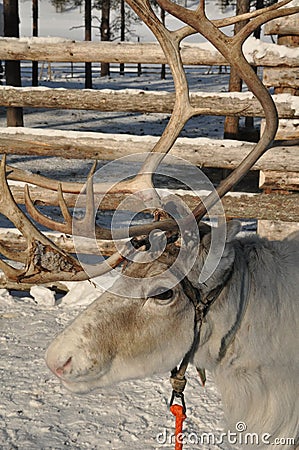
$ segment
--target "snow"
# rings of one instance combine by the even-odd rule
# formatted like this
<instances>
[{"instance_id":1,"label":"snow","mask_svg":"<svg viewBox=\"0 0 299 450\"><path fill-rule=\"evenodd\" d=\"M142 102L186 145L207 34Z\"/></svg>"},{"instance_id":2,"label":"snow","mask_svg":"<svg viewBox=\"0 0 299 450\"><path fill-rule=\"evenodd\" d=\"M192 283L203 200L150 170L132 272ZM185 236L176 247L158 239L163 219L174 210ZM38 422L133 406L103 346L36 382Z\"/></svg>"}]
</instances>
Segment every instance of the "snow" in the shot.
<instances>
[{"instance_id":1,"label":"snow","mask_svg":"<svg viewBox=\"0 0 299 450\"><path fill-rule=\"evenodd\" d=\"M58 37L21 37L19 38L10 38L8 39L16 42L23 43L24 43L28 46L29 46L35 43L44 44L49 44L47 45L54 44L61 44L73 42L69 39ZM4 37L0 37L0 41L4 41L8 38Z\"/></svg>"},{"instance_id":2,"label":"snow","mask_svg":"<svg viewBox=\"0 0 299 450\"><path fill-rule=\"evenodd\" d=\"M32 286L30 290L30 294L33 298L36 304L39 305L50 306L54 306L55 304L55 295L54 291L44 286Z\"/></svg>"},{"instance_id":3,"label":"snow","mask_svg":"<svg viewBox=\"0 0 299 450\"><path fill-rule=\"evenodd\" d=\"M174 419L168 410L167 405L171 391L167 373L150 379L122 383L85 396L78 396L68 393L47 369L43 357L46 348L56 333L62 330L64 326L78 314L83 307L76 303L80 295L73 297L74 302L61 300L60 306L37 302L29 297L13 297L5 290L0 290L0 321L1 325L0 354L1 401L0 406L0 441L1 449L6 450L17 448L24 450L47 449L61 449L68 446L73 449L108 449L121 450L128 448L133 450L171 448L169 444L164 445L157 437L158 433L166 433L170 435L174 429ZM188 419L185 426L185 432L198 434L212 432L219 437L221 430L222 411L220 405L220 398L209 376L205 389L201 386L195 370L191 368L188 375L188 382L186 390L187 412ZM223 443L212 447L207 444L200 448L226 449ZM82 285L74 288L81 292ZM44 295L39 286L42 300ZM82 287L82 296L86 287ZM194 447L186 445L186 449Z\"/></svg>"},{"instance_id":4,"label":"snow","mask_svg":"<svg viewBox=\"0 0 299 450\"><path fill-rule=\"evenodd\" d=\"M245 56L249 63L253 63L254 59L256 61L263 58L266 53L271 53L282 59L281 64L285 63L284 58L289 58L294 61L298 61L299 55L299 48L290 48L283 45L278 45L264 42L260 40L253 37L249 37L245 42L243 46L243 51Z\"/></svg>"}]
</instances>

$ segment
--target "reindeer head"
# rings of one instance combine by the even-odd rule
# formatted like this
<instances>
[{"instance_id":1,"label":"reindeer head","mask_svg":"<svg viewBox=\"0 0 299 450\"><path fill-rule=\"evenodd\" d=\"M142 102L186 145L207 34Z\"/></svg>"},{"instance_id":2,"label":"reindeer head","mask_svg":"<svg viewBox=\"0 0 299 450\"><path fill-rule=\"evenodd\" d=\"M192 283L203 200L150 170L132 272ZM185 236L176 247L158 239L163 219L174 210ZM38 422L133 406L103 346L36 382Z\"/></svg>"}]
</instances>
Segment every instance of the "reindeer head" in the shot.
<instances>
[{"instance_id":1,"label":"reindeer head","mask_svg":"<svg viewBox=\"0 0 299 450\"><path fill-rule=\"evenodd\" d=\"M210 255L211 259L219 258L216 269L206 282L202 284L203 275L202 270L211 250L212 233L208 226L201 226L201 241L197 251L197 256L189 273L186 274L187 254L175 267L180 251L176 244L169 244L162 255L151 263L142 263L142 251L139 260L127 263L120 277L114 285L111 292L107 291L91 304L84 312L79 315L71 325L58 335L48 349L46 359L48 366L62 381L67 388L75 392L84 392L113 383L133 378L141 378L173 369L191 348L200 323L195 320L195 306L188 295L185 288L186 278L204 299L226 280L227 274L232 271L234 260L234 249L231 242L239 230L239 223L233 220L229 225L224 250L221 245L220 230L225 234L225 227L218 229L213 248L222 251L221 255Z\"/></svg>"}]
</instances>

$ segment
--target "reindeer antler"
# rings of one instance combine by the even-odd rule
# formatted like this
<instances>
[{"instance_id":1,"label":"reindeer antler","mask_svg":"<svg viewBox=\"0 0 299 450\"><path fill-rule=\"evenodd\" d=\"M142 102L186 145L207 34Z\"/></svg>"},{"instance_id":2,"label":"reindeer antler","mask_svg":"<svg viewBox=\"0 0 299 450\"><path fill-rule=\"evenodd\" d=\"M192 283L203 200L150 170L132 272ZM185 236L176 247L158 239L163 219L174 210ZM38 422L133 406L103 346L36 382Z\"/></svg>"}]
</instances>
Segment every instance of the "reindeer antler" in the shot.
<instances>
[{"instance_id":1,"label":"reindeer antler","mask_svg":"<svg viewBox=\"0 0 299 450\"><path fill-rule=\"evenodd\" d=\"M8 217L22 234L26 238L27 244L27 249L23 252L15 252L0 244L0 252L8 259L22 263L22 268L15 268L0 258L0 268L5 274L8 280L26 284L45 283L57 281L82 281L108 272L113 268L119 265L132 250L130 245L124 247L122 253L116 252L110 257L101 263L94 266L86 266L83 268L77 259L62 250L35 227L35 226L21 210L14 200L6 179L6 157L5 154L2 158L0 166L0 213ZM89 209L88 218L86 222L85 230L89 230L91 223L89 217L92 213ZM36 209L29 207L30 211L34 214ZM64 210L68 224L70 218ZM45 215L41 220L45 221ZM50 225L54 225L51 220ZM89 187L87 190L93 189ZM90 199L92 197L89 192Z\"/></svg>"}]
</instances>

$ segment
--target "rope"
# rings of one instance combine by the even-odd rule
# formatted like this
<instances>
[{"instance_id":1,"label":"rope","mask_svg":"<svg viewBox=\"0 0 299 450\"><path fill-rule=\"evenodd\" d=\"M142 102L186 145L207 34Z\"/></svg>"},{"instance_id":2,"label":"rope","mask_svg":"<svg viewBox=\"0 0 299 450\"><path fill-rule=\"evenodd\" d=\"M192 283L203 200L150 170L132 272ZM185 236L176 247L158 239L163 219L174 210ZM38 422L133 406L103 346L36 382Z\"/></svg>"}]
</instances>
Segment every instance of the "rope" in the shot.
<instances>
[{"instance_id":1,"label":"rope","mask_svg":"<svg viewBox=\"0 0 299 450\"><path fill-rule=\"evenodd\" d=\"M183 422L186 418L186 409L184 397L184 390L187 382L185 375L189 362L199 342L201 324L208 311L211 306L220 295L227 282L230 278L232 274L232 269L230 269L223 283L215 288L206 298L202 298L199 290L193 286L187 277L183 278L181 282L185 294L190 300L195 308L194 327L194 337L192 345L188 352L185 355L178 369L176 366L171 372L170 380L172 387L172 394L170 402L170 410L176 418L175 431L175 450L183 450L183 436L182 432L183 426ZM197 369L203 385L205 382L205 371L202 369ZM173 404L175 398L180 399L182 405Z\"/></svg>"},{"instance_id":2,"label":"rope","mask_svg":"<svg viewBox=\"0 0 299 450\"><path fill-rule=\"evenodd\" d=\"M170 410L175 417L176 418L175 427L175 450L182 450L183 448L183 422L186 418L186 417L183 406L176 404L175 404L170 407Z\"/></svg>"}]
</instances>

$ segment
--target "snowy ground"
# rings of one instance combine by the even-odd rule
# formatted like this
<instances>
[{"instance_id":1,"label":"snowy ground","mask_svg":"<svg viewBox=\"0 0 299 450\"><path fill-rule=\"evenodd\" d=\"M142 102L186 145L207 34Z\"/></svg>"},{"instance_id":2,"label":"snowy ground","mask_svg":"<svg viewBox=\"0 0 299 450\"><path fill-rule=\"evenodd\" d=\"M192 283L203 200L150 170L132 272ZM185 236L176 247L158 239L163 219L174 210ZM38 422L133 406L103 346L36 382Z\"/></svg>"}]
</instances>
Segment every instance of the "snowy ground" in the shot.
<instances>
[{"instance_id":1,"label":"snowy ground","mask_svg":"<svg viewBox=\"0 0 299 450\"><path fill-rule=\"evenodd\" d=\"M167 403L171 391L167 373L156 378L139 381L125 382L117 386L109 387L86 396L76 396L67 392L49 372L45 365L43 357L47 346L55 334L63 328L78 312L81 308L73 305L50 306L36 305L32 299L12 297L5 292L1 292L0 301L1 344L0 353L1 402L0 407L0 448L4 450L17 449L27 450L40 449L61 449L67 447L74 449L140 449L173 448L169 443L174 424L173 417L167 409ZM187 410L188 419L185 426L186 433L196 433L199 440L202 433L215 433L215 440L220 435L222 414L219 396L211 380L202 388L194 369L191 368L186 392ZM205 444L199 448L207 449L228 448L221 444L209 445ZM185 445L190 449L198 446ZM163 444L165 435L167 442Z\"/></svg>"}]
</instances>

